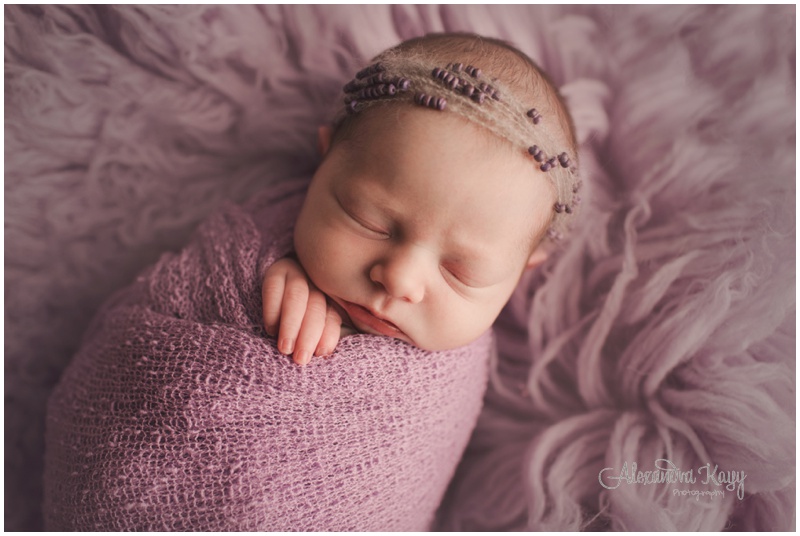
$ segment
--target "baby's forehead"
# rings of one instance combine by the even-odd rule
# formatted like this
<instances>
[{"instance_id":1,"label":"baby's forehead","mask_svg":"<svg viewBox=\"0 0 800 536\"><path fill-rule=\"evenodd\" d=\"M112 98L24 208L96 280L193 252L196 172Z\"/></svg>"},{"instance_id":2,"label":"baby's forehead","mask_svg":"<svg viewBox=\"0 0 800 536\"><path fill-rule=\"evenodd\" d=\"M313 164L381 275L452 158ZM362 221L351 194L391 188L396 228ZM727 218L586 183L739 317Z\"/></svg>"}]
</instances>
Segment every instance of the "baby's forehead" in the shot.
<instances>
[{"instance_id":1,"label":"baby's forehead","mask_svg":"<svg viewBox=\"0 0 800 536\"><path fill-rule=\"evenodd\" d=\"M554 198L549 183L532 170L526 158L514 152L513 145L494 142L491 134L453 117L445 119L434 116L432 121L419 121L422 111L412 109L413 119L405 116L384 118L376 112L359 129L359 133L342 142L343 155L338 159L342 181L348 190L344 194L354 205L365 204L367 210L374 207L394 221L413 222L416 234L440 233L436 240L448 239L448 250L454 246L474 258L508 255L522 249L530 249L531 240L548 226Z\"/></svg>"},{"instance_id":2,"label":"baby's forehead","mask_svg":"<svg viewBox=\"0 0 800 536\"><path fill-rule=\"evenodd\" d=\"M467 158L479 166L482 162L500 158L504 160L528 155L506 139L499 137L489 130L456 114L443 114L431 113L410 104L400 103L384 107L377 106L367 110L352 120L339 140L345 144L351 154L369 154L378 152L396 154L401 152L408 153L408 145L417 147L416 152L436 152L435 156L428 156L443 164L448 164L449 159L458 159L451 164L460 164ZM426 119L424 130L436 129L444 124L440 135L433 138L420 138L418 122L409 120L420 116ZM450 151L438 150L455 144L469 150L466 155L452 155ZM392 144L375 143L389 137L395 140ZM386 153L375 157L386 158ZM375 160L375 165L380 165L381 160ZM486 179L491 181L491 175L487 175Z\"/></svg>"}]
</instances>

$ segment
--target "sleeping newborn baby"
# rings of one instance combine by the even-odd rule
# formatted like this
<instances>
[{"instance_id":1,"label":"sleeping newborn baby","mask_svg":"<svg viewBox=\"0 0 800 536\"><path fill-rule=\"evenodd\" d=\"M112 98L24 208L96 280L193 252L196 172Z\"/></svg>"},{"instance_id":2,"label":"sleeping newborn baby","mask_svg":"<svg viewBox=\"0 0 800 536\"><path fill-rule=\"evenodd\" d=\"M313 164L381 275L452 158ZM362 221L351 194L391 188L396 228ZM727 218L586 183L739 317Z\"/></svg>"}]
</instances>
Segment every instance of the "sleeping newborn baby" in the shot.
<instances>
[{"instance_id":1,"label":"sleeping newborn baby","mask_svg":"<svg viewBox=\"0 0 800 536\"><path fill-rule=\"evenodd\" d=\"M440 350L466 345L488 330L511 295L523 271L543 263L553 242L562 235L579 201L573 128L566 108L547 77L523 53L498 41L463 35L440 35L410 40L382 54L345 87L345 110L333 128L321 127L318 139L324 158L311 183L294 232L295 257L282 259L268 268L263 283L263 312L266 331L278 337L278 348L302 365L313 355L329 355L349 326L360 332L394 337L423 349Z\"/></svg>"},{"instance_id":2,"label":"sleeping newborn baby","mask_svg":"<svg viewBox=\"0 0 800 536\"><path fill-rule=\"evenodd\" d=\"M380 55L345 86L344 107L332 128L320 128L319 140L324 159L313 177L271 186L241 207L229 204L200 225L191 241L179 253L168 252L102 306L47 404L44 511L46 530L427 531L480 414L493 346L491 327L525 269L539 265L567 229L579 202L575 147L569 116L555 89L526 56L501 42L465 35L437 35L409 41ZM332 357L307 364L313 354Z\"/></svg>"}]
</instances>

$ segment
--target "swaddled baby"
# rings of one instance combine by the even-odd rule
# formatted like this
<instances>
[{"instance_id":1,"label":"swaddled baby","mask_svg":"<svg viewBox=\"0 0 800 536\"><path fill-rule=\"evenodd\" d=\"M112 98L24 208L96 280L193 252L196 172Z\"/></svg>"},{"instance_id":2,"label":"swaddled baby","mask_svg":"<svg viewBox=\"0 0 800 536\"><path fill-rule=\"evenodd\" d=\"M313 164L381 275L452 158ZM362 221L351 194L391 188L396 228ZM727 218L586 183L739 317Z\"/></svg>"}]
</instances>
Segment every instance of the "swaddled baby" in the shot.
<instances>
[{"instance_id":1,"label":"swaddled baby","mask_svg":"<svg viewBox=\"0 0 800 536\"><path fill-rule=\"evenodd\" d=\"M168 253L102 307L47 405L44 521L48 530L426 530L429 526L479 415L492 347L491 326L525 269L539 265L567 227L578 203L574 145L568 115L551 85L525 56L506 45L472 36L448 35L411 40L381 55L345 86L344 109L332 128L319 130L323 161L306 190L307 180L269 189L242 207L228 206L201 225L190 243L178 254ZM277 349L305 365L313 354L334 356L300 368ZM265 337L261 324L280 341Z\"/></svg>"},{"instance_id":2,"label":"swaddled baby","mask_svg":"<svg viewBox=\"0 0 800 536\"><path fill-rule=\"evenodd\" d=\"M524 54L500 42L472 36L442 35L410 40L386 52L345 86L345 110L332 128L320 128L319 142L324 158L312 181L294 233L295 258L280 260L269 269L263 283L264 322L268 333L278 335L279 349L303 365L314 355L328 355L339 341L341 321L359 331L394 337L424 349L441 350L468 344L489 329L513 291L523 271L544 262L551 243L561 237L579 202L575 147L570 118L556 90Z\"/></svg>"}]
</instances>

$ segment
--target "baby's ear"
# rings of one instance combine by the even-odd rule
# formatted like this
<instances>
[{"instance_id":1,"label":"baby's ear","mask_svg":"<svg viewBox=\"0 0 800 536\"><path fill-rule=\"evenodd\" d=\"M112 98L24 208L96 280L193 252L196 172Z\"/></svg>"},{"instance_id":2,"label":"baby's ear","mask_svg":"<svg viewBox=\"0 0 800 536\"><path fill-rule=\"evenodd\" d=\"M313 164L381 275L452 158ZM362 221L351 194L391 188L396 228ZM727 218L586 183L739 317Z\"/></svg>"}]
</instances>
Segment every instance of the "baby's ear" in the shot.
<instances>
[{"instance_id":1,"label":"baby's ear","mask_svg":"<svg viewBox=\"0 0 800 536\"><path fill-rule=\"evenodd\" d=\"M536 268L547 260L548 256L548 252L546 247L544 244L540 244L531 254L527 262L526 266L526 270L530 270Z\"/></svg>"},{"instance_id":2,"label":"baby's ear","mask_svg":"<svg viewBox=\"0 0 800 536\"><path fill-rule=\"evenodd\" d=\"M330 147L332 135L332 130L331 126L327 125L323 125L318 128L318 149L320 156L325 156L327 153Z\"/></svg>"}]
</instances>

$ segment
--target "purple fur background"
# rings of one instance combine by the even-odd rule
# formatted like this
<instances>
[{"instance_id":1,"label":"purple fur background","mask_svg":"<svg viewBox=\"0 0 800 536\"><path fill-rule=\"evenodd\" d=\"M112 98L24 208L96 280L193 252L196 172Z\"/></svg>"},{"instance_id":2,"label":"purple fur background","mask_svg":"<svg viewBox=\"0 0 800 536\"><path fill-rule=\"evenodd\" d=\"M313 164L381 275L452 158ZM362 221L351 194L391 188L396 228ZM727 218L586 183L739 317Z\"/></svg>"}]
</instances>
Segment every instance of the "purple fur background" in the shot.
<instances>
[{"instance_id":1,"label":"purple fur background","mask_svg":"<svg viewBox=\"0 0 800 536\"><path fill-rule=\"evenodd\" d=\"M512 41L548 71L570 104L577 127L588 199L582 225L564 251L521 285L498 325L502 353L477 431L441 511L441 528L464 529L777 530L795 527L795 6L548 7L430 6L74 6L5 6L5 529L41 529L41 488L45 402L100 303L166 249L179 249L198 222L228 198L238 202L283 178L311 173L316 165L315 130L330 115L342 83L369 57L403 39L434 31L471 31ZM613 491L599 486L598 471L636 461L646 471L661 457L688 471L710 463L747 474L742 501L733 494L701 500L674 495L668 485L622 485Z\"/></svg>"}]
</instances>

